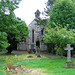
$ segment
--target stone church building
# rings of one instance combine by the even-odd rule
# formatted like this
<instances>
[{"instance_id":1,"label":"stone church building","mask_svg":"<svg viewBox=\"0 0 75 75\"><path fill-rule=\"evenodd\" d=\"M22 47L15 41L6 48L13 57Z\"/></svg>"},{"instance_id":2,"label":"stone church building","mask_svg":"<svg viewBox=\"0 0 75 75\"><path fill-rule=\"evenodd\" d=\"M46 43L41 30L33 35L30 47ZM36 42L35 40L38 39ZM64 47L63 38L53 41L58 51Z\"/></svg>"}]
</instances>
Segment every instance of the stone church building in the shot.
<instances>
[{"instance_id":1,"label":"stone church building","mask_svg":"<svg viewBox=\"0 0 75 75\"><path fill-rule=\"evenodd\" d=\"M36 45L37 46L39 47L41 51L46 50L47 50L47 46L42 43L44 41L41 39L41 35L42 35L44 30L44 26L42 25L36 25L36 21L34 20L39 17L40 17L40 11L38 9L35 13L35 19L31 22L28 27L30 31L29 36L28 40L27 38L26 41L21 42L17 44L17 50L27 50L27 51L31 49L36 49Z\"/></svg>"}]
</instances>

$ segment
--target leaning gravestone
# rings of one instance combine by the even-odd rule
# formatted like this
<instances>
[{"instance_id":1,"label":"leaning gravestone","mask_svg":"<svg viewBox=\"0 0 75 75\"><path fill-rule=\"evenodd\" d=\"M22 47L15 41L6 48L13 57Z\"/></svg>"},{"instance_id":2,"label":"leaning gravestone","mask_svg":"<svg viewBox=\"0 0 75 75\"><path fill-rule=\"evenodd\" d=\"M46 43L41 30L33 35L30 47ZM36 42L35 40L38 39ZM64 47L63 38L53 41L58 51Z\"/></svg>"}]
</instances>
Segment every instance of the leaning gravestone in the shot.
<instances>
[{"instance_id":1,"label":"leaning gravestone","mask_svg":"<svg viewBox=\"0 0 75 75\"><path fill-rule=\"evenodd\" d=\"M40 49L38 49L37 57L41 57L40 54Z\"/></svg>"},{"instance_id":2,"label":"leaning gravestone","mask_svg":"<svg viewBox=\"0 0 75 75\"><path fill-rule=\"evenodd\" d=\"M69 68L70 67L74 67L74 65L72 61L71 60L71 50L73 50L72 46L71 48L69 43L68 45L67 43L67 48L64 49L69 51L67 51L67 60L65 64L64 62L64 66Z\"/></svg>"}]
</instances>

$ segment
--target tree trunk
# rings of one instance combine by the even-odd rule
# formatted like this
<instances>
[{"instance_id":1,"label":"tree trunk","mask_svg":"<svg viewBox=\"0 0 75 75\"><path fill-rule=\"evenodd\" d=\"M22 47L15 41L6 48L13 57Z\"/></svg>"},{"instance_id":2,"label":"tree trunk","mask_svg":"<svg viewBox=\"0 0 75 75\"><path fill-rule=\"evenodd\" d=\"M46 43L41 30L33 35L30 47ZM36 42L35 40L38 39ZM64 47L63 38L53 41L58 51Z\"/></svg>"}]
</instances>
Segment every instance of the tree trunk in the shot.
<instances>
[{"instance_id":1,"label":"tree trunk","mask_svg":"<svg viewBox=\"0 0 75 75\"><path fill-rule=\"evenodd\" d=\"M11 44L7 49L8 50L7 54L11 54L12 50Z\"/></svg>"},{"instance_id":2,"label":"tree trunk","mask_svg":"<svg viewBox=\"0 0 75 75\"><path fill-rule=\"evenodd\" d=\"M8 50L7 54L11 54L12 50Z\"/></svg>"},{"instance_id":3,"label":"tree trunk","mask_svg":"<svg viewBox=\"0 0 75 75\"><path fill-rule=\"evenodd\" d=\"M63 48L61 46L61 57L63 57Z\"/></svg>"}]
</instances>

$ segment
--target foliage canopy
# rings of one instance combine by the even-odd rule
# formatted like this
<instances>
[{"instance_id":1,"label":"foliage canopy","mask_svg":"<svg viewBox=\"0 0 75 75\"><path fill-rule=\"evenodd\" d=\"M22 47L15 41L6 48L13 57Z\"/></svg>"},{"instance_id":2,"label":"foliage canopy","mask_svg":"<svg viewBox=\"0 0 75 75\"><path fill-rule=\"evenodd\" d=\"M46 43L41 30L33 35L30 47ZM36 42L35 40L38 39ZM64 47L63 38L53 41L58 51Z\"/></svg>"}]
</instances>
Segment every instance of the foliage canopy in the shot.
<instances>
[{"instance_id":1,"label":"foliage canopy","mask_svg":"<svg viewBox=\"0 0 75 75\"><path fill-rule=\"evenodd\" d=\"M48 21L46 27L45 25L46 29L43 36L44 43L45 43L49 44L47 43L51 44L49 43L54 44L58 46L58 48L60 48L58 52L62 54L60 55L63 55L63 51L65 46L67 45L65 44L75 44L75 31L74 33L75 29L75 2L71 0L56 0L56 1L51 8L51 10L49 12L50 19Z\"/></svg>"},{"instance_id":2,"label":"foliage canopy","mask_svg":"<svg viewBox=\"0 0 75 75\"><path fill-rule=\"evenodd\" d=\"M68 23L68 26L69 24L68 29L75 29L75 2L74 2L71 0L56 0L56 1L52 7L50 13L49 14L50 18L49 21L49 25L52 25L50 26L54 28L56 24L58 26L65 27Z\"/></svg>"},{"instance_id":3,"label":"foliage canopy","mask_svg":"<svg viewBox=\"0 0 75 75\"><path fill-rule=\"evenodd\" d=\"M0 40L0 48L4 48L3 49L8 47L10 45L6 42L9 42L11 47L10 50L11 51L13 50L11 50L14 44L21 41L21 39L24 39L22 38L26 39L28 37L29 31L27 26L25 22L16 18L14 12L14 10L18 8L18 4L19 4L21 0L1 0L0 3L0 36L4 38L0 38L1 42ZM8 11L9 14L7 14Z\"/></svg>"}]
</instances>

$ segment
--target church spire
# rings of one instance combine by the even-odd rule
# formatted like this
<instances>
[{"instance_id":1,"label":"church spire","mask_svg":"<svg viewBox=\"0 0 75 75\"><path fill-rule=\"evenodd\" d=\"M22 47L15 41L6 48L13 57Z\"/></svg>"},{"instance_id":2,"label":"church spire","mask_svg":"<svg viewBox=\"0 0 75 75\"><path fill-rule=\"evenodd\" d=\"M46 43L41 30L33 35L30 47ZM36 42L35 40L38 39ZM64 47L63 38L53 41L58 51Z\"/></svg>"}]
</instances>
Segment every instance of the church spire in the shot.
<instances>
[{"instance_id":1,"label":"church spire","mask_svg":"<svg viewBox=\"0 0 75 75\"><path fill-rule=\"evenodd\" d=\"M41 17L40 16L40 11L38 9L35 13L35 18Z\"/></svg>"}]
</instances>

